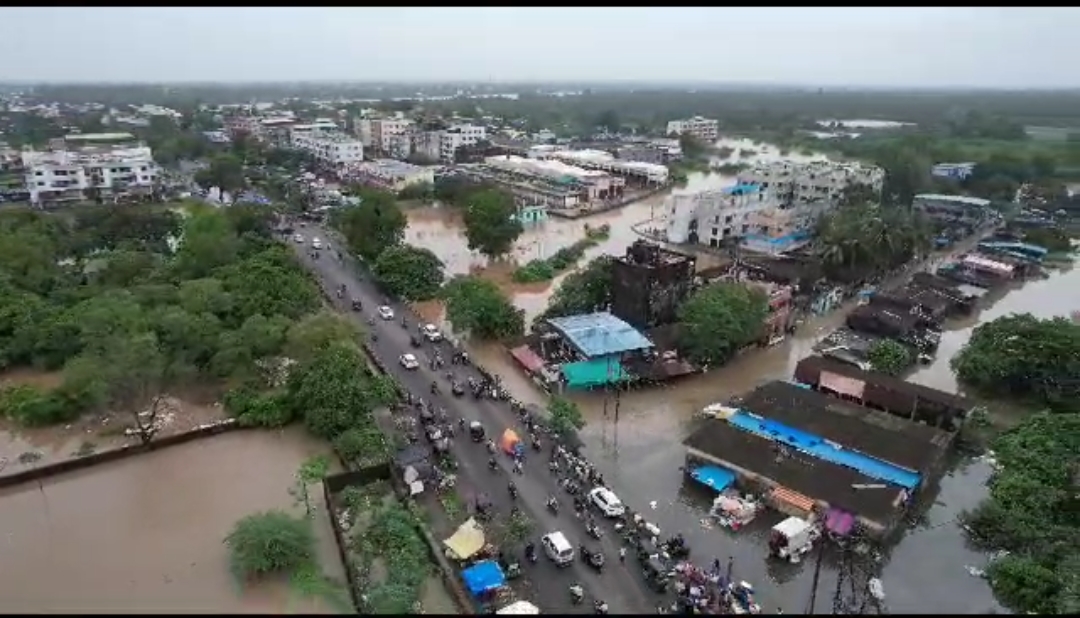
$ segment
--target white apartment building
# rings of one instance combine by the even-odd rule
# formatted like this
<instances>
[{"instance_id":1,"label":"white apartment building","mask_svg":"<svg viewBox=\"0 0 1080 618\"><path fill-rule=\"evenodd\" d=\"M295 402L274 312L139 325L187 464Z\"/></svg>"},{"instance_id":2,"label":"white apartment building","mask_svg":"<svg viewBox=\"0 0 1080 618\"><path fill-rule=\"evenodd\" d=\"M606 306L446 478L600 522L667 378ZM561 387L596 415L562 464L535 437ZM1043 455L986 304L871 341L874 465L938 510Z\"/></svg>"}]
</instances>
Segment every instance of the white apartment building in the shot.
<instances>
[{"instance_id":1,"label":"white apartment building","mask_svg":"<svg viewBox=\"0 0 1080 618\"><path fill-rule=\"evenodd\" d=\"M670 172L667 166L634 161L626 161L617 159L608 152L597 150L562 150L550 147L539 146L531 148L528 154L530 158L545 158L557 160L586 169L599 170L625 177L638 180L648 184L664 184L668 181Z\"/></svg>"},{"instance_id":2,"label":"white apartment building","mask_svg":"<svg viewBox=\"0 0 1080 618\"><path fill-rule=\"evenodd\" d=\"M426 160L433 162L439 161L441 157L442 137L442 131L421 131L411 134L411 154Z\"/></svg>"},{"instance_id":3,"label":"white apartment building","mask_svg":"<svg viewBox=\"0 0 1080 618\"><path fill-rule=\"evenodd\" d=\"M159 173L150 148L137 142L131 134L84 134L65 137L63 146L45 151L26 150L21 152L22 165L25 175L25 184L32 204L42 206L67 201L90 200L89 190L97 190L102 197L119 197L132 194L145 194L152 191Z\"/></svg>"},{"instance_id":4,"label":"white apartment building","mask_svg":"<svg viewBox=\"0 0 1080 618\"><path fill-rule=\"evenodd\" d=\"M354 178L364 183L394 192L399 192L408 187L419 184L434 185L434 168L414 165L390 159L379 159L374 161L360 163L347 166L343 176L349 178Z\"/></svg>"},{"instance_id":5,"label":"white apartment building","mask_svg":"<svg viewBox=\"0 0 1080 618\"><path fill-rule=\"evenodd\" d=\"M309 153L319 162L336 167L351 164L363 162L363 146L359 140L341 132L324 130L305 130L297 131L295 126L292 136L292 147Z\"/></svg>"},{"instance_id":6,"label":"white apartment building","mask_svg":"<svg viewBox=\"0 0 1080 618\"><path fill-rule=\"evenodd\" d=\"M363 117L356 120L354 124L354 132L364 147L386 153L396 148L400 148L400 137L411 132L413 127L413 121L403 117L384 118L380 117Z\"/></svg>"},{"instance_id":7,"label":"white apartment building","mask_svg":"<svg viewBox=\"0 0 1080 618\"><path fill-rule=\"evenodd\" d=\"M739 173L739 182L757 184L777 197L780 201L792 206L817 202L825 202L831 206L836 204L849 186L862 184L870 187L874 193L880 194L884 183L885 171L879 167L865 164L824 161L805 162L777 161L758 165Z\"/></svg>"},{"instance_id":8,"label":"white apartment building","mask_svg":"<svg viewBox=\"0 0 1080 618\"><path fill-rule=\"evenodd\" d=\"M702 244L717 248L724 239L731 237L743 237L759 232L759 215L777 207L776 201L770 198L769 194L758 186L741 184L719 190L674 193L665 200L667 241L674 244Z\"/></svg>"},{"instance_id":9,"label":"white apartment building","mask_svg":"<svg viewBox=\"0 0 1080 618\"><path fill-rule=\"evenodd\" d=\"M458 149L467 146L474 146L479 142L487 139L486 127L468 124L457 124L441 132L440 141L440 160L447 163L453 163Z\"/></svg>"},{"instance_id":10,"label":"white apartment building","mask_svg":"<svg viewBox=\"0 0 1080 618\"><path fill-rule=\"evenodd\" d=\"M707 119L696 115L695 117L688 119L668 121L666 135L689 135L703 142L715 142L719 137L719 132L718 121L714 119Z\"/></svg>"}]
</instances>

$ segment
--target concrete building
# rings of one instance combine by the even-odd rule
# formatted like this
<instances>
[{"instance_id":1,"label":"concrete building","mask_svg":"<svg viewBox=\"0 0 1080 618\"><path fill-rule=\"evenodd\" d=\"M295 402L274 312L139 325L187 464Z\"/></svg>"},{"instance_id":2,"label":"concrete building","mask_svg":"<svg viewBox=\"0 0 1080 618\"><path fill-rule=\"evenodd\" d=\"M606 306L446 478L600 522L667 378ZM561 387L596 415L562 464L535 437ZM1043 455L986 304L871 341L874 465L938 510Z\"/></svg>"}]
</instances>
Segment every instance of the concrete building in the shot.
<instances>
[{"instance_id":1,"label":"concrete building","mask_svg":"<svg viewBox=\"0 0 1080 618\"><path fill-rule=\"evenodd\" d=\"M962 162L960 163L941 163L933 165L931 169L931 175L938 178L961 181L966 179L973 174L977 164L973 162Z\"/></svg>"},{"instance_id":2,"label":"concrete building","mask_svg":"<svg viewBox=\"0 0 1080 618\"><path fill-rule=\"evenodd\" d=\"M386 154L400 143L397 139L413 130L413 121L400 115L393 117L384 117L372 116L360 118L354 123L356 135L365 147Z\"/></svg>"},{"instance_id":3,"label":"concrete building","mask_svg":"<svg viewBox=\"0 0 1080 618\"><path fill-rule=\"evenodd\" d=\"M454 162L458 149L467 146L473 146L487 138L486 127L469 124L458 124L440 132L440 160L446 163Z\"/></svg>"},{"instance_id":4,"label":"concrete building","mask_svg":"<svg viewBox=\"0 0 1080 618\"><path fill-rule=\"evenodd\" d=\"M913 197L912 208L933 220L946 223L953 223L975 224L983 220L989 215L991 202L981 198L963 196L934 194L920 194Z\"/></svg>"},{"instance_id":5,"label":"concrete building","mask_svg":"<svg viewBox=\"0 0 1080 618\"><path fill-rule=\"evenodd\" d=\"M28 201L29 197L26 187L26 176L20 151L8 148L0 143L0 202Z\"/></svg>"},{"instance_id":6,"label":"concrete building","mask_svg":"<svg viewBox=\"0 0 1080 618\"><path fill-rule=\"evenodd\" d=\"M292 136L292 147L309 153L319 162L335 167L362 162L363 158L363 145L355 138L341 132L324 130L295 130L301 127L295 127Z\"/></svg>"},{"instance_id":7,"label":"concrete building","mask_svg":"<svg viewBox=\"0 0 1080 618\"><path fill-rule=\"evenodd\" d=\"M356 180L365 184L394 192L399 192L407 187L419 184L434 185L434 168L414 165L390 159L379 159L374 161L358 163L346 166L343 177Z\"/></svg>"},{"instance_id":8,"label":"concrete building","mask_svg":"<svg viewBox=\"0 0 1080 618\"><path fill-rule=\"evenodd\" d=\"M262 141L268 145L275 148L290 148L292 141L292 134L294 127L300 124L297 118L291 117L275 117L273 118L264 118L259 121L259 127L257 137Z\"/></svg>"},{"instance_id":9,"label":"concrete building","mask_svg":"<svg viewBox=\"0 0 1080 618\"><path fill-rule=\"evenodd\" d=\"M442 132L437 130L430 130L428 131L419 131L412 134L411 139L411 154L420 159L432 162L440 161L442 146Z\"/></svg>"},{"instance_id":10,"label":"concrete building","mask_svg":"<svg viewBox=\"0 0 1080 618\"><path fill-rule=\"evenodd\" d=\"M259 117L244 113L231 114L224 119L224 128L231 138L235 139L238 135L243 134L254 136L259 136L261 129L261 121Z\"/></svg>"},{"instance_id":11,"label":"concrete building","mask_svg":"<svg viewBox=\"0 0 1080 618\"><path fill-rule=\"evenodd\" d=\"M604 171L584 169L551 159L530 159L512 156L495 156L486 159L483 167L504 172L513 176L551 185L555 188L566 188L577 194L579 202L601 201L620 197L626 184L624 179Z\"/></svg>"},{"instance_id":12,"label":"concrete building","mask_svg":"<svg viewBox=\"0 0 1080 618\"><path fill-rule=\"evenodd\" d=\"M668 242L676 244L705 244L712 247L719 247L724 240L730 238L743 238L749 235L762 233L757 215L778 208L779 203L758 185L750 184L740 184L720 190L673 194L667 198L665 208L668 214L666 232Z\"/></svg>"},{"instance_id":13,"label":"concrete building","mask_svg":"<svg viewBox=\"0 0 1080 618\"><path fill-rule=\"evenodd\" d=\"M708 119L698 116L688 119L668 121L666 134L670 136L677 136L688 135L704 142L714 142L719 138L718 121L714 119Z\"/></svg>"},{"instance_id":14,"label":"concrete building","mask_svg":"<svg viewBox=\"0 0 1080 618\"><path fill-rule=\"evenodd\" d=\"M564 150L551 146L537 146L530 149L529 158L547 159L559 161L585 169L601 171L639 182L646 185L661 185L668 183L670 172L666 166L642 162L620 160L607 152L599 150Z\"/></svg>"},{"instance_id":15,"label":"concrete building","mask_svg":"<svg viewBox=\"0 0 1080 618\"><path fill-rule=\"evenodd\" d=\"M611 313L639 330L676 322L678 308L692 290L696 258L662 248L658 245L639 240L628 247L624 256L616 258L613 263L612 282Z\"/></svg>"},{"instance_id":16,"label":"concrete building","mask_svg":"<svg viewBox=\"0 0 1080 618\"><path fill-rule=\"evenodd\" d=\"M636 162L641 162L659 165L664 165L667 161L666 152L662 149L642 144L632 144L630 145L620 146L615 148L613 153L616 158L621 161Z\"/></svg>"},{"instance_id":17,"label":"concrete building","mask_svg":"<svg viewBox=\"0 0 1080 618\"><path fill-rule=\"evenodd\" d=\"M159 171L153 159L151 148L137 141L133 135L124 133L72 135L52 144L48 151L21 151L21 166L25 175L25 186L32 204L42 206L65 202L91 199L90 190L97 191L102 198L118 198L128 195L146 194L153 190Z\"/></svg>"}]
</instances>

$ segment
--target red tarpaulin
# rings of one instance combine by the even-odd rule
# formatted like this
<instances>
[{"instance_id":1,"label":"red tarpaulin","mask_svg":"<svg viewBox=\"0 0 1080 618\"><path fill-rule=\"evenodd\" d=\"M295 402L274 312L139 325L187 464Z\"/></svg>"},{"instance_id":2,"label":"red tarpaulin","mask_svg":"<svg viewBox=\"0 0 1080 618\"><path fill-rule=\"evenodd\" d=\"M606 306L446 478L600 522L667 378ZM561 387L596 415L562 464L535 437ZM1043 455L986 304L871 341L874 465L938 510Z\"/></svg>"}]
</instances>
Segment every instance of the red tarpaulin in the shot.
<instances>
[{"instance_id":1,"label":"red tarpaulin","mask_svg":"<svg viewBox=\"0 0 1080 618\"><path fill-rule=\"evenodd\" d=\"M535 373L539 373L545 364L542 358L541 358L527 346L520 346L510 350L511 356L528 371Z\"/></svg>"}]
</instances>

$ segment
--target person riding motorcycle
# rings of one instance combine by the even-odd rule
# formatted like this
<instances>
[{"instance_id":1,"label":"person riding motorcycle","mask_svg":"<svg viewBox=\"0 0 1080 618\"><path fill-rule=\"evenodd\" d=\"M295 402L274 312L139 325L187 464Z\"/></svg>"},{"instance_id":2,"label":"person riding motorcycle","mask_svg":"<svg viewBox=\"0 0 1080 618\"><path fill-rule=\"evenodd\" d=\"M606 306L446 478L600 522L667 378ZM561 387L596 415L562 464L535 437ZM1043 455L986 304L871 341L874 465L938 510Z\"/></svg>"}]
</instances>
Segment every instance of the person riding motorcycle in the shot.
<instances>
[{"instance_id":1,"label":"person riding motorcycle","mask_svg":"<svg viewBox=\"0 0 1080 618\"><path fill-rule=\"evenodd\" d=\"M553 495L548 497L546 504L548 508L554 511L557 511L559 507L558 499Z\"/></svg>"},{"instance_id":2,"label":"person riding motorcycle","mask_svg":"<svg viewBox=\"0 0 1080 618\"><path fill-rule=\"evenodd\" d=\"M583 600L584 596L584 590L582 586L576 582L570 585L569 590L572 600L575 604L579 603Z\"/></svg>"},{"instance_id":3,"label":"person riding motorcycle","mask_svg":"<svg viewBox=\"0 0 1080 618\"><path fill-rule=\"evenodd\" d=\"M488 462L489 468L493 470L497 469L498 465L497 461L496 461L495 457L490 457Z\"/></svg>"},{"instance_id":4,"label":"person riding motorcycle","mask_svg":"<svg viewBox=\"0 0 1080 618\"><path fill-rule=\"evenodd\" d=\"M525 555L528 560L532 562L536 562L536 551L535 544L531 541L526 544L525 549Z\"/></svg>"},{"instance_id":5,"label":"person riding motorcycle","mask_svg":"<svg viewBox=\"0 0 1080 618\"><path fill-rule=\"evenodd\" d=\"M608 614L608 607L605 601L597 599L594 603L594 609L595 613L600 614Z\"/></svg>"},{"instance_id":6,"label":"person riding motorcycle","mask_svg":"<svg viewBox=\"0 0 1080 618\"><path fill-rule=\"evenodd\" d=\"M492 439L488 439L486 445L489 452L494 453L496 450L496 445Z\"/></svg>"},{"instance_id":7,"label":"person riding motorcycle","mask_svg":"<svg viewBox=\"0 0 1080 618\"><path fill-rule=\"evenodd\" d=\"M367 324L370 326L374 325L375 321L374 317L370 316L367 319Z\"/></svg>"},{"instance_id":8,"label":"person riding motorcycle","mask_svg":"<svg viewBox=\"0 0 1080 618\"><path fill-rule=\"evenodd\" d=\"M401 324L402 328L407 328L408 326L406 318L403 316L401 320Z\"/></svg>"},{"instance_id":9,"label":"person riding motorcycle","mask_svg":"<svg viewBox=\"0 0 1080 618\"><path fill-rule=\"evenodd\" d=\"M436 394L438 391L438 386L436 382L432 381L430 386L430 390L432 394Z\"/></svg>"},{"instance_id":10,"label":"person riding motorcycle","mask_svg":"<svg viewBox=\"0 0 1080 618\"><path fill-rule=\"evenodd\" d=\"M511 498L516 498L518 494L517 486L511 481L508 485L508 490Z\"/></svg>"}]
</instances>

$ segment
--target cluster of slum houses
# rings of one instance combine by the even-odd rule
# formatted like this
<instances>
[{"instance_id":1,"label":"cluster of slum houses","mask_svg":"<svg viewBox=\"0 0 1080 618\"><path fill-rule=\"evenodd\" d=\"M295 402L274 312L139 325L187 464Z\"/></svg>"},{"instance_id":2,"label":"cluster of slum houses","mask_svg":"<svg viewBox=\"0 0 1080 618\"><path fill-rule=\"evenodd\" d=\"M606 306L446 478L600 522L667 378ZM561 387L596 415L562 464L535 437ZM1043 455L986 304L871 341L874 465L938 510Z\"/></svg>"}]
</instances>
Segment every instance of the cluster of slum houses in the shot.
<instances>
[{"instance_id":1,"label":"cluster of slum houses","mask_svg":"<svg viewBox=\"0 0 1080 618\"><path fill-rule=\"evenodd\" d=\"M811 356L798 362L793 382L773 381L753 390L729 407L726 415L708 420L685 440L688 473L705 466L722 468L730 472L738 488L763 497L766 505L784 514L810 521L821 520L824 513L839 513L858 524L858 530L872 538L884 538L897 529L908 509L918 500L920 494L939 479L963 420L974 405L964 398L866 370L821 356Z\"/></svg>"}]
</instances>

